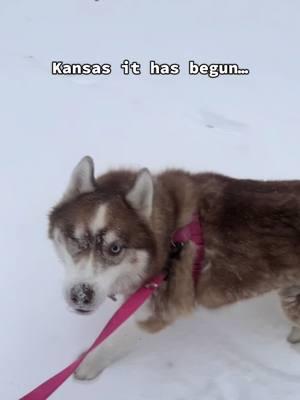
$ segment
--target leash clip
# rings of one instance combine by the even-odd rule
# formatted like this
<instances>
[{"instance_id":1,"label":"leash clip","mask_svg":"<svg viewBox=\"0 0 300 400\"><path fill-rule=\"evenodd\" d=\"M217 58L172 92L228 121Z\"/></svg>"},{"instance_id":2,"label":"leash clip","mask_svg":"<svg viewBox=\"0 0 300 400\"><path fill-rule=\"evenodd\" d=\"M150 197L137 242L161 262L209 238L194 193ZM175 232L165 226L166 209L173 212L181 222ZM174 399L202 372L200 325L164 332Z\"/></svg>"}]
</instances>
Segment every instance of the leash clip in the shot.
<instances>
[{"instance_id":1,"label":"leash clip","mask_svg":"<svg viewBox=\"0 0 300 400\"><path fill-rule=\"evenodd\" d=\"M158 283L152 282L145 284L144 288L145 287L147 289L157 289L159 287Z\"/></svg>"}]
</instances>

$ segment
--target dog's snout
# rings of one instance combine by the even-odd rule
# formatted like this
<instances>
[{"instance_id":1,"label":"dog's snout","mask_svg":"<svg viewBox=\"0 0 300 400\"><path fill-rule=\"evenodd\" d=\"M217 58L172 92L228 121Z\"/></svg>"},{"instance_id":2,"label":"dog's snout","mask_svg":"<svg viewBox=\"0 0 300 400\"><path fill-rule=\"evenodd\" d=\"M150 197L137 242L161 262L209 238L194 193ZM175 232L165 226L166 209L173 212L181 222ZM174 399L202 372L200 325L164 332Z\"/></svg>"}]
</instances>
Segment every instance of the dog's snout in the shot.
<instances>
[{"instance_id":1,"label":"dog's snout","mask_svg":"<svg viewBox=\"0 0 300 400\"><path fill-rule=\"evenodd\" d=\"M78 306L87 306L93 303L94 298L95 296L95 292L93 288L88 284L84 283L80 284L78 284L72 287L70 292L70 296L72 303Z\"/></svg>"}]
</instances>

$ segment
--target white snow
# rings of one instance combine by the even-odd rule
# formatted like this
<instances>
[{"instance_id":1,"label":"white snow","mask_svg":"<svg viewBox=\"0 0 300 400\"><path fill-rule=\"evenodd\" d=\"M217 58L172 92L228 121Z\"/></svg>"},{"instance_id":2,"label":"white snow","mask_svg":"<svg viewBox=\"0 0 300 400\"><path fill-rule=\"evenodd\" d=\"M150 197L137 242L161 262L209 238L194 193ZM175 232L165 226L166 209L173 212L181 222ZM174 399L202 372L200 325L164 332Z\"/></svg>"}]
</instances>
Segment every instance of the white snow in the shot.
<instances>
[{"instance_id":1,"label":"white snow","mask_svg":"<svg viewBox=\"0 0 300 400\"><path fill-rule=\"evenodd\" d=\"M0 287L1 322L0 345L0 398L4 400L16 399L68 364L95 338L116 305L107 303L96 315L83 318L69 312L62 296L62 269L47 238L47 213L63 193L73 167L84 154L93 155L99 173L112 166L146 166L155 171L165 167L182 167L195 171L213 170L238 177L280 179L299 178L300 115L299 110L299 34L299 3L295 1L265 0L237 1L165 0L161 1L115 0L74 0L39 2L35 1L1 0L0 5L0 130L1 134L0 163L1 184L0 231L1 270ZM276 293L213 312L201 309L190 319L180 321L162 333L151 337L148 344L109 368L94 383L82 384L70 379L53 395L52 399L167 400L294 400L300 397L300 347L289 345L285 340L289 327L280 309ZM54 61L112 64L112 74L108 76L50 76L50 65ZM204 75L189 76L186 72L189 59L201 63L236 63L251 70L249 76L222 76L213 80ZM181 64L181 74L174 76L150 76L147 69L149 60ZM118 65L125 59L141 62L143 74L125 76Z\"/></svg>"}]
</instances>

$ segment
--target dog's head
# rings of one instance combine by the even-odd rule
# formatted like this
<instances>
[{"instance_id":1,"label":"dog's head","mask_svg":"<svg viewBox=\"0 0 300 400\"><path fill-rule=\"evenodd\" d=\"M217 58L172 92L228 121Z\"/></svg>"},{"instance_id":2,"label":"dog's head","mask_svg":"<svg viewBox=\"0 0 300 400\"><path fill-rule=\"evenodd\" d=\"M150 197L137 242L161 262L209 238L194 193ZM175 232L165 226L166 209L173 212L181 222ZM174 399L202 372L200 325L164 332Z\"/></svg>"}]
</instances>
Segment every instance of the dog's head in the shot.
<instances>
[{"instance_id":1,"label":"dog's head","mask_svg":"<svg viewBox=\"0 0 300 400\"><path fill-rule=\"evenodd\" d=\"M146 279L152 256L155 252L155 245L149 222L152 214L153 184L150 173L145 169L137 173L121 171L107 174L95 181L93 161L90 157L84 157L74 169L69 184L61 202L54 208L50 215L49 233L50 239L54 242L55 248L65 267L66 274L65 295L68 304L75 310L82 313L93 311L108 297L117 294L129 295Z\"/></svg>"}]
</instances>

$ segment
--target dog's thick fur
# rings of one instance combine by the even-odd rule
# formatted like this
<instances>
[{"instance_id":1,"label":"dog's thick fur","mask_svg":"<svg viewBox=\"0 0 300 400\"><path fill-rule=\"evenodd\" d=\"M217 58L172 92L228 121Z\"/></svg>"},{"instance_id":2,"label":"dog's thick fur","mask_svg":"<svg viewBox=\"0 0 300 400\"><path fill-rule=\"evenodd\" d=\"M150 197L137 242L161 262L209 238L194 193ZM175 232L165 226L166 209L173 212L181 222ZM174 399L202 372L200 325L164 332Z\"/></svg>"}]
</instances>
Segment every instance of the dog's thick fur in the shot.
<instances>
[{"instance_id":1,"label":"dog's thick fur","mask_svg":"<svg viewBox=\"0 0 300 400\"><path fill-rule=\"evenodd\" d=\"M140 327L155 333L172 322L179 316L189 313L199 305L215 308L273 290L279 290L284 311L294 326L289 337L290 342L300 341L300 181L275 181L271 182L235 179L213 173L193 174L179 170L168 170L154 177L146 170L138 171L112 171L95 179L92 159L85 157L74 170L69 186L62 200L50 214L50 238L54 240L59 253L72 271L71 285L83 279L88 281L96 291L101 291L101 280L109 282L101 295L97 297L88 312L102 302L104 297L116 294L128 295L149 278L164 268L168 260L170 238L175 231L189 222L194 213L198 214L203 228L205 245L205 254L202 273L196 286L193 281L192 270L195 248L190 242L183 248L179 259L174 260L168 281L153 296L149 305L150 315L144 320L139 322ZM125 243L120 255L114 256L106 254L105 246L97 250L98 227L106 242L110 236ZM102 368L97 367L93 356L84 363L77 376L82 379L91 379L112 360L103 362ZM71 249L74 240L80 248L74 254ZM101 226L94 225L98 217ZM85 372L92 364L93 371Z\"/></svg>"}]
</instances>

